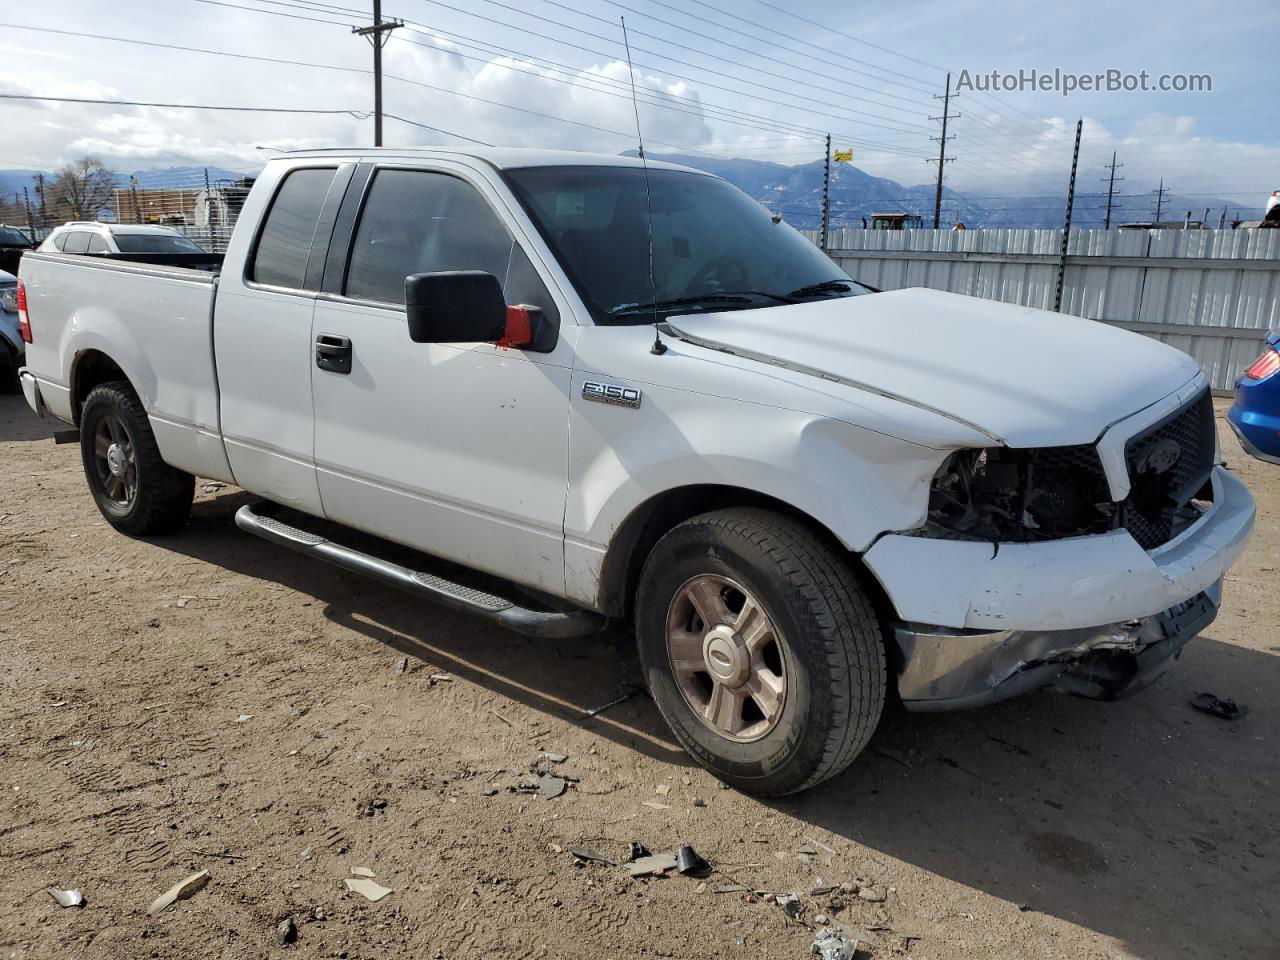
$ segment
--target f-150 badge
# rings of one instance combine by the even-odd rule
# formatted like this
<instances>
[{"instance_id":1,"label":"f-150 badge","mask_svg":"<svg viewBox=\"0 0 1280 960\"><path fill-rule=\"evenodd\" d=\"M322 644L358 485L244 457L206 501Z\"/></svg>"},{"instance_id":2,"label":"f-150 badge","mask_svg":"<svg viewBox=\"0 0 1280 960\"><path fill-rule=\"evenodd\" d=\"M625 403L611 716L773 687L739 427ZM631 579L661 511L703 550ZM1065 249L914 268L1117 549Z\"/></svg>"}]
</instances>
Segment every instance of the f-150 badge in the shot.
<instances>
[{"instance_id":1,"label":"f-150 badge","mask_svg":"<svg viewBox=\"0 0 1280 960\"><path fill-rule=\"evenodd\" d=\"M588 380L583 383L582 394L585 399L593 401L632 408L638 408L641 403L641 392L634 388Z\"/></svg>"}]
</instances>

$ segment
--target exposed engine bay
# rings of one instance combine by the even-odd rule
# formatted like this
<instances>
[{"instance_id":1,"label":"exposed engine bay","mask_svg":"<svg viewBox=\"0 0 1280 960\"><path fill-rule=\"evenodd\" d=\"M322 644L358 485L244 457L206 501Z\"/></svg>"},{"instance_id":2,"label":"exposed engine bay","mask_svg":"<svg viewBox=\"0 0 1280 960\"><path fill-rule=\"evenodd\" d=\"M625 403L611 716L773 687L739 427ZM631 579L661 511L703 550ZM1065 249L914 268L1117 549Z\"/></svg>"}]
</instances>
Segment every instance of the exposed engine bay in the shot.
<instances>
[{"instance_id":1,"label":"exposed engine bay","mask_svg":"<svg viewBox=\"0 0 1280 960\"><path fill-rule=\"evenodd\" d=\"M958 451L945 461L933 480L925 535L997 542L1032 542L1101 533L1121 527L1127 528L1146 550L1167 541L1200 517L1212 494L1207 483L1196 497L1179 504L1173 488L1141 472L1129 498L1121 503L1112 502L1107 480L1095 448L1087 445L1031 449L988 448Z\"/></svg>"}]
</instances>

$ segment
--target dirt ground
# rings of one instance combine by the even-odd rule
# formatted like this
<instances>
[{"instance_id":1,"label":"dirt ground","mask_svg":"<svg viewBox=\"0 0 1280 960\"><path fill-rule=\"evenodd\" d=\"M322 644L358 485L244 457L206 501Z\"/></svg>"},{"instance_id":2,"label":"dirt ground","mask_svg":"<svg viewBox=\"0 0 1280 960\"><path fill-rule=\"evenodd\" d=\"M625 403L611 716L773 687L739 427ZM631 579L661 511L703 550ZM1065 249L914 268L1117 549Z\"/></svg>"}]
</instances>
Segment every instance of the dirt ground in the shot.
<instances>
[{"instance_id":1,"label":"dirt ground","mask_svg":"<svg viewBox=\"0 0 1280 960\"><path fill-rule=\"evenodd\" d=\"M835 783L785 802L762 802L722 788L678 750L643 694L588 720L582 713L627 691L638 672L624 631L580 641L538 641L505 632L248 537L231 520L246 496L233 488L199 493L191 526L182 536L141 542L114 533L100 518L82 482L77 446L54 446L51 422L36 419L17 396L0 403L0 958L251 958L281 955L347 958L806 958L820 916L867 933L871 958L1277 957L1280 931L1277 708L1280 691L1280 469L1249 460L1223 428L1225 456L1253 490L1261 510L1253 543L1230 577L1220 618L1156 687L1118 705L1041 694L964 715L888 715L870 749ZM722 871L706 883L684 877L630 880L619 867L576 863L568 848L583 845L620 860L633 840L659 851L688 842ZM569 755L559 769L579 780L555 800L510 791L543 749ZM1191 710L1187 700L1205 689L1251 706L1245 719L1228 723ZM210 871L207 887L152 918L145 910L154 897L197 870ZM344 889L351 866L369 867L392 893L375 904ZM716 891L724 883L800 895L799 919L752 893ZM63 910L45 890L50 885L84 891L86 907ZM815 885L858 883L881 903ZM296 922L296 944L277 945L277 924Z\"/></svg>"}]
</instances>

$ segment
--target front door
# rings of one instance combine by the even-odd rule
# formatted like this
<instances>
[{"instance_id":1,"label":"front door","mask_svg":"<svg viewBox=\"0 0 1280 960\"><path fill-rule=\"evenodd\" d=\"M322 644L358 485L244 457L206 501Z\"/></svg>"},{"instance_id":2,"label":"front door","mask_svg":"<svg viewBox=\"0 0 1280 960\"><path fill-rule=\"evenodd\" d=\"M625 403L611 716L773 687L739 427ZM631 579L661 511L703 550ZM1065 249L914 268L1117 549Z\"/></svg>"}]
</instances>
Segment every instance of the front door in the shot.
<instances>
[{"instance_id":1,"label":"front door","mask_svg":"<svg viewBox=\"0 0 1280 960\"><path fill-rule=\"evenodd\" d=\"M317 300L311 332L318 350L342 350L349 363L323 362L320 352L312 376L317 477L325 514L332 519L460 563L556 593L563 592L563 521L566 493L571 348L568 323L554 352L539 355L487 344L416 344L408 337L403 284L408 274L449 270L485 270L502 280L508 303L538 304L555 319L558 311L526 255L491 205L497 199L488 185L438 170L382 167L373 172L361 204L343 280Z\"/></svg>"}]
</instances>

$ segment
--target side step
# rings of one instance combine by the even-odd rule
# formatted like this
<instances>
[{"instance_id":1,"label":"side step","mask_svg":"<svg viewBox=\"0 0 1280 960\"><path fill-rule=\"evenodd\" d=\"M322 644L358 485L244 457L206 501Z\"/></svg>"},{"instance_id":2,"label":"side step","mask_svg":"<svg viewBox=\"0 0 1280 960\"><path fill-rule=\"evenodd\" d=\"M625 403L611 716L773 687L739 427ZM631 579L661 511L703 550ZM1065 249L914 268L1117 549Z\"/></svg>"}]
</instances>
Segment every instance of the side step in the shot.
<instances>
[{"instance_id":1,"label":"side step","mask_svg":"<svg viewBox=\"0 0 1280 960\"><path fill-rule=\"evenodd\" d=\"M605 626L605 618L589 611L561 612L543 612L520 607L509 600L486 592L460 585L431 574L411 569L335 543L324 537L286 524L275 518L254 512L255 506L264 511L271 506L267 504L244 505L235 513L235 522L240 529L296 551L401 588L420 597L482 616L516 632L542 638L563 638L583 635L598 631Z\"/></svg>"}]
</instances>

